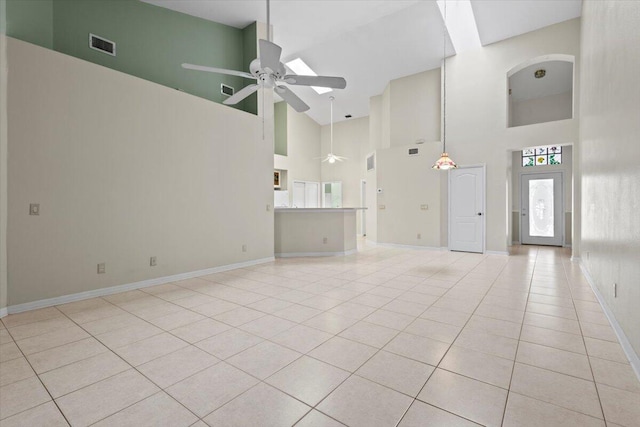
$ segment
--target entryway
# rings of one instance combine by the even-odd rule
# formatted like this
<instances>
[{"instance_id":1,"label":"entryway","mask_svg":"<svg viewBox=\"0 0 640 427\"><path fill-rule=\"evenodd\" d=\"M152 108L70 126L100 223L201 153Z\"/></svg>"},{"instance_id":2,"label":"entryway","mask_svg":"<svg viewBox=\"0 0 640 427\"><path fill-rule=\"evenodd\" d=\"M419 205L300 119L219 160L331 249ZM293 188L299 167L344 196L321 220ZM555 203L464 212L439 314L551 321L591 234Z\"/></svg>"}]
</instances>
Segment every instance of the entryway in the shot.
<instances>
[{"instance_id":1,"label":"entryway","mask_svg":"<svg viewBox=\"0 0 640 427\"><path fill-rule=\"evenodd\" d=\"M520 227L521 232L520 241L523 244L562 246L564 238L563 197L563 175L560 171L552 173L521 174L521 192Z\"/></svg>"}]
</instances>

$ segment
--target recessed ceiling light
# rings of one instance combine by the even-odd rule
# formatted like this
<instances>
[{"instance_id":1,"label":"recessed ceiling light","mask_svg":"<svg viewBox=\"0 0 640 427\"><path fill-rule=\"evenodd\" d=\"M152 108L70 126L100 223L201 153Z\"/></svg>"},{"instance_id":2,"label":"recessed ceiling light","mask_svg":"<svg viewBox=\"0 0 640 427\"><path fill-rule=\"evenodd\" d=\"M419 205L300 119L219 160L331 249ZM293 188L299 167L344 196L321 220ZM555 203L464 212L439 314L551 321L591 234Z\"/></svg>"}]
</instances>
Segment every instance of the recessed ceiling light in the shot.
<instances>
[{"instance_id":1,"label":"recessed ceiling light","mask_svg":"<svg viewBox=\"0 0 640 427\"><path fill-rule=\"evenodd\" d=\"M297 58L293 60L286 63L286 66L294 72L295 74L299 75L318 76L301 58ZM332 91L332 88L319 87L311 86L311 88L319 94L327 93Z\"/></svg>"}]
</instances>

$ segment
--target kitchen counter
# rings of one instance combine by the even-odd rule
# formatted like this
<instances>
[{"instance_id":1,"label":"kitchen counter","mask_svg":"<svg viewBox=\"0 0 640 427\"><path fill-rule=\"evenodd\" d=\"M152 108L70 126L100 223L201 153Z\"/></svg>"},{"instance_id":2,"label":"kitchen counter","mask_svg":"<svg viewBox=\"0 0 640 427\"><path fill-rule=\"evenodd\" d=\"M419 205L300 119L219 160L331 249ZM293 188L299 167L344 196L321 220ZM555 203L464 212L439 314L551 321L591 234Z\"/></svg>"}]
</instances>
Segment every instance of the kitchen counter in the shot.
<instances>
[{"instance_id":1,"label":"kitchen counter","mask_svg":"<svg viewBox=\"0 0 640 427\"><path fill-rule=\"evenodd\" d=\"M323 256L348 255L356 252L356 211L367 208L275 208L275 244L274 251L276 257Z\"/></svg>"}]
</instances>

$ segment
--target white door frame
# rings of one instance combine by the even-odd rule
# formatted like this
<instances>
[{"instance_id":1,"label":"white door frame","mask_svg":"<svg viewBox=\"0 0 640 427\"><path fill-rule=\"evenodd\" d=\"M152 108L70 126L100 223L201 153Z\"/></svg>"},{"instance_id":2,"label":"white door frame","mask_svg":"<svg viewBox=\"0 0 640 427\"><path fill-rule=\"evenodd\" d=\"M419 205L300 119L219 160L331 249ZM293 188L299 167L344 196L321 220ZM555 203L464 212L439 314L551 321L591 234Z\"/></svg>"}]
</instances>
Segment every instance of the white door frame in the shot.
<instances>
[{"instance_id":1,"label":"white door frame","mask_svg":"<svg viewBox=\"0 0 640 427\"><path fill-rule=\"evenodd\" d=\"M482 234L482 254L486 253L486 201L487 193L486 188L487 184L486 175L486 164L482 163L482 164L459 166L457 169L481 168L484 186L483 190L484 196L482 199L482 216L481 220ZM451 250L450 245L451 247L452 224L453 222L451 216L452 212L451 205L451 191L452 187L451 182L451 170L447 170L448 178L448 199L447 203L448 209L448 249Z\"/></svg>"},{"instance_id":2,"label":"white door frame","mask_svg":"<svg viewBox=\"0 0 640 427\"><path fill-rule=\"evenodd\" d=\"M519 214L519 236L520 244L523 245L523 211L522 213L524 198L524 193L522 189L523 176L527 175L543 175L560 174L560 212L561 214L559 224L560 230L556 230L561 234L561 243L559 246L564 247L566 234L565 233L565 176L564 171L558 170L556 171L545 171L541 172L535 171L524 171L519 174L520 197ZM530 215L531 208L529 206L529 212L526 214ZM537 243L535 244L546 245L542 243ZM552 247L556 245L548 245Z\"/></svg>"},{"instance_id":3,"label":"white door frame","mask_svg":"<svg viewBox=\"0 0 640 427\"><path fill-rule=\"evenodd\" d=\"M324 195L325 195L324 190L325 184L332 184L339 183L341 186L341 206L339 207L343 207L343 190L342 181L322 181L320 187L320 193L321 203L320 207L325 208L327 208Z\"/></svg>"},{"instance_id":4,"label":"white door frame","mask_svg":"<svg viewBox=\"0 0 640 427\"><path fill-rule=\"evenodd\" d=\"M360 207L365 208L365 209L360 209L361 215L361 235L366 237L366 188L367 183L366 179L360 179Z\"/></svg>"}]
</instances>

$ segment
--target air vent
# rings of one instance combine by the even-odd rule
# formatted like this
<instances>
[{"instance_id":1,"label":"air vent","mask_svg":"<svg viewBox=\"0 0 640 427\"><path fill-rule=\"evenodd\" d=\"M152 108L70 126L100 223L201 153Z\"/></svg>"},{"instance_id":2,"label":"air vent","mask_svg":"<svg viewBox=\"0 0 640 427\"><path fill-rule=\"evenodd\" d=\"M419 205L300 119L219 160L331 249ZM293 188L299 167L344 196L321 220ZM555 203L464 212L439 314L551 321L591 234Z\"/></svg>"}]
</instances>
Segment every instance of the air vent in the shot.
<instances>
[{"instance_id":1,"label":"air vent","mask_svg":"<svg viewBox=\"0 0 640 427\"><path fill-rule=\"evenodd\" d=\"M409 148L408 151L409 156L414 156L419 155L419 149L417 148Z\"/></svg>"},{"instance_id":2,"label":"air vent","mask_svg":"<svg viewBox=\"0 0 640 427\"><path fill-rule=\"evenodd\" d=\"M375 154L373 154L366 158L367 167L367 171L373 170L375 167Z\"/></svg>"},{"instance_id":3,"label":"air vent","mask_svg":"<svg viewBox=\"0 0 640 427\"><path fill-rule=\"evenodd\" d=\"M89 34L89 48L108 54L112 56L116 56L116 46L115 42L114 42L93 34Z\"/></svg>"},{"instance_id":4,"label":"air vent","mask_svg":"<svg viewBox=\"0 0 640 427\"><path fill-rule=\"evenodd\" d=\"M223 84L221 84L221 94L226 96L230 96L234 95L235 91L233 87Z\"/></svg>"}]
</instances>

